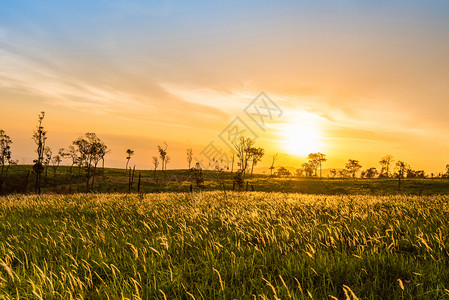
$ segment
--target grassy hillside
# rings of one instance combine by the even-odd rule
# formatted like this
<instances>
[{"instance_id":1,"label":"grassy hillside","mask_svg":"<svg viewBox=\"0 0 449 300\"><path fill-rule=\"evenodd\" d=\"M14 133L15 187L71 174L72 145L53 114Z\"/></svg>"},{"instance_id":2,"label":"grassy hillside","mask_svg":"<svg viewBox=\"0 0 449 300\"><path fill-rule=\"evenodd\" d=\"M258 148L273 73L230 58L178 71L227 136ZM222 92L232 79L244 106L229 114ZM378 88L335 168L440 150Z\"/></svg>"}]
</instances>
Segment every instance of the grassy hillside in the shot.
<instances>
[{"instance_id":1,"label":"grassy hillside","mask_svg":"<svg viewBox=\"0 0 449 300\"><path fill-rule=\"evenodd\" d=\"M397 179L351 179L287 178L274 178L258 174L251 178L247 177L242 190L286 192L297 192L311 194L349 194L388 195L400 194L423 195L449 194L449 179L404 179L399 190ZM188 170L169 170L165 171L157 170L155 174L153 170L136 170L131 192L137 192L139 173L141 178L140 189L141 193L160 192L190 192L190 184L197 191L194 175ZM87 192L85 170L63 166L59 166L54 175L52 167L48 169L47 176L43 175L42 186L42 192L63 194ZM129 192L129 172L123 169L107 169L97 169L94 186L89 188L90 192L113 193ZM33 193L35 176L32 170L32 166L21 165L12 166L3 185L3 193ZM227 172L221 173L203 170L204 183L200 187L202 191L222 190L233 191L233 174Z\"/></svg>"},{"instance_id":2,"label":"grassy hillside","mask_svg":"<svg viewBox=\"0 0 449 300\"><path fill-rule=\"evenodd\" d=\"M16 196L0 197L0 299L22 298L27 299L256 299L355 299L355 295L361 299L440 299L449 297L449 226L449 196L326 196L256 192L244 193L215 191L196 193L166 193L143 195L108 194L55 196Z\"/></svg>"}]
</instances>

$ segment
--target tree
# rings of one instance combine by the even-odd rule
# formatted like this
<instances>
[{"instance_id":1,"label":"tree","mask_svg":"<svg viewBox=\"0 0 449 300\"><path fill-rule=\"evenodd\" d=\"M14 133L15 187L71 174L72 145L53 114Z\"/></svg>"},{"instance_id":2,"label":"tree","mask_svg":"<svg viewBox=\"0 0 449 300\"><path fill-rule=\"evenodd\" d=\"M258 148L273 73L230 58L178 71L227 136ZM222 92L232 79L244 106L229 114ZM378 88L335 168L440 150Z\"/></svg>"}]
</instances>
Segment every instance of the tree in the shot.
<instances>
[{"instance_id":1,"label":"tree","mask_svg":"<svg viewBox=\"0 0 449 300\"><path fill-rule=\"evenodd\" d=\"M33 171L36 173L35 190L36 193L40 194L41 190L40 184L41 182L41 175L44 169L43 166L44 154L45 144L47 139L46 134L47 132L45 131L42 123L46 113L42 111L38 117L38 125L36 129L33 134L32 138L37 146L36 152L38 157L34 160Z\"/></svg>"},{"instance_id":2,"label":"tree","mask_svg":"<svg viewBox=\"0 0 449 300\"><path fill-rule=\"evenodd\" d=\"M239 138L232 141L231 142L232 144L237 157L239 169L240 170L242 171L242 176L244 179L246 168L247 170L249 160L251 159L251 149L255 142L250 138L245 138L244 136L240 136Z\"/></svg>"},{"instance_id":3,"label":"tree","mask_svg":"<svg viewBox=\"0 0 449 300\"><path fill-rule=\"evenodd\" d=\"M447 164L445 168L446 170L445 174L442 175L445 177L449 177L449 164Z\"/></svg>"},{"instance_id":4,"label":"tree","mask_svg":"<svg viewBox=\"0 0 449 300\"><path fill-rule=\"evenodd\" d=\"M394 160L393 161L393 156L389 155L384 156L379 162L380 163L382 167L380 173L380 177L390 177L390 166Z\"/></svg>"},{"instance_id":5,"label":"tree","mask_svg":"<svg viewBox=\"0 0 449 300\"><path fill-rule=\"evenodd\" d=\"M159 145L158 146L158 150L160 155L161 161L161 167L163 171L165 167L165 160L167 153L167 151L166 151L168 147L166 143L164 142L163 142L165 146L164 148Z\"/></svg>"},{"instance_id":6,"label":"tree","mask_svg":"<svg viewBox=\"0 0 449 300\"><path fill-rule=\"evenodd\" d=\"M279 167L277 172L276 172L278 176L290 176L291 174L291 172L287 169L284 167Z\"/></svg>"},{"instance_id":7,"label":"tree","mask_svg":"<svg viewBox=\"0 0 449 300\"><path fill-rule=\"evenodd\" d=\"M317 176L317 171L319 164L318 158L318 154L316 153L310 153L307 157L309 166L313 168L314 172L314 176Z\"/></svg>"},{"instance_id":8,"label":"tree","mask_svg":"<svg viewBox=\"0 0 449 300\"><path fill-rule=\"evenodd\" d=\"M165 169L167 169L167 166L171 159L171 157L167 155L165 158Z\"/></svg>"},{"instance_id":9,"label":"tree","mask_svg":"<svg viewBox=\"0 0 449 300\"><path fill-rule=\"evenodd\" d=\"M127 160L125 169L128 170L128 165L131 158L134 154L134 151L130 149L127 149L126 152L127 155L126 160Z\"/></svg>"},{"instance_id":10,"label":"tree","mask_svg":"<svg viewBox=\"0 0 449 300\"><path fill-rule=\"evenodd\" d=\"M10 145L13 143L8 135L6 135L5 131L0 129L0 162L1 166L0 179L0 193L1 195L3 183L6 177L7 177L7 173L9 168L12 164L15 164L15 161L12 160L11 155L11 149ZM5 165L7 165L6 170L5 172Z\"/></svg>"},{"instance_id":11,"label":"tree","mask_svg":"<svg viewBox=\"0 0 449 300\"><path fill-rule=\"evenodd\" d=\"M104 175L104 170L105 158L106 154L110 152L111 151L106 148L108 148L103 142L102 144L102 148L101 146L100 151L98 155L102 162L102 167L103 177Z\"/></svg>"},{"instance_id":12,"label":"tree","mask_svg":"<svg viewBox=\"0 0 449 300\"><path fill-rule=\"evenodd\" d=\"M396 175L398 179L398 192L400 192L401 188L401 179L404 178L408 168L409 168L408 164L402 161L397 161L395 166L396 172L395 176Z\"/></svg>"},{"instance_id":13,"label":"tree","mask_svg":"<svg viewBox=\"0 0 449 300\"><path fill-rule=\"evenodd\" d=\"M351 173L353 178L355 178L355 175L358 170L362 167L359 162L358 160L349 159L347 163L346 164L345 169L350 173Z\"/></svg>"},{"instance_id":14,"label":"tree","mask_svg":"<svg viewBox=\"0 0 449 300\"><path fill-rule=\"evenodd\" d=\"M322 153L318 152L319 153L310 153L308 156L309 164L314 167L315 171L315 176L317 176L317 169L319 166L320 170L320 178L322 178L322 163L328 160L325 157L326 155Z\"/></svg>"},{"instance_id":15,"label":"tree","mask_svg":"<svg viewBox=\"0 0 449 300\"><path fill-rule=\"evenodd\" d=\"M91 176L92 178L92 189L94 184L97 165L104 155L105 150L107 147L101 139L97 137L95 133L86 133L84 137L80 137L76 140L72 142L72 146L76 147L76 152L80 154L80 160L79 158L80 166L84 165L86 172L86 191L89 191L89 184Z\"/></svg>"},{"instance_id":16,"label":"tree","mask_svg":"<svg viewBox=\"0 0 449 300\"><path fill-rule=\"evenodd\" d=\"M154 180L156 180L156 171L159 164L159 162L158 157L154 156L151 158L153 158L154 172Z\"/></svg>"},{"instance_id":17,"label":"tree","mask_svg":"<svg viewBox=\"0 0 449 300\"><path fill-rule=\"evenodd\" d=\"M306 177L310 177L313 176L313 173L315 169L315 167L308 162L301 164L301 168Z\"/></svg>"},{"instance_id":18,"label":"tree","mask_svg":"<svg viewBox=\"0 0 449 300\"><path fill-rule=\"evenodd\" d=\"M193 152L192 148L188 148L187 151L187 157L188 167L190 170L191 166L191 163L193 159Z\"/></svg>"},{"instance_id":19,"label":"tree","mask_svg":"<svg viewBox=\"0 0 449 300\"><path fill-rule=\"evenodd\" d=\"M60 156L65 159L68 158L70 158L71 159L70 174L72 174L72 170L74 165L79 165L80 156L77 151L73 145L69 145L68 149L61 148L60 152Z\"/></svg>"},{"instance_id":20,"label":"tree","mask_svg":"<svg viewBox=\"0 0 449 300\"><path fill-rule=\"evenodd\" d=\"M370 179L373 178L378 175L378 172L376 168L374 167L370 167L372 168L367 169L364 171L362 171L361 176L362 178L366 178Z\"/></svg>"},{"instance_id":21,"label":"tree","mask_svg":"<svg viewBox=\"0 0 449 300\"><path fill-rule=\"evenodd\" d=\"M339 176L342 178L346 178L348 177L348 173L349 173L347 169L342 169L338 171Z\"/></svg>"},{"instance_id":22,"label":"tree","mask_svg":"<svg viewBox=\"0 0 449 300\"><path fill-rule=\"evenodd\" d=\"M337 170L333 168L334 169L330 169L330 173L332 178L335 178L337 174Z\"/></svg>"},{"instance_id":23,"label":"tree","mask_svg":"<svg viewBox=\"0 0 449 300\"><path fill-rule=\"evenodd\" d=\"M55 188L56 184L56 173L57 169L61 162L61 158L59 154L55 156L51 159L51 163L53 170L53 185Z\"/></svg>"},{"instance_id":24,"label":"tree","mask_svg":"<svg viewBox=\"0 0 449 300\"><path fill-rule=\"evenodd\" d=\"M190 171L191 172L193 173L194 181L195 179L195 183L199 189L204 181L203 175L202 173L202 169L199 162L197 162L195 166L196 167L191 168Z\"/></svg>"},{"instance_id":25,"label":"tree","mask_svg":"<svg viewBox=\"0 0 449 300\"><path fill-rule=\"evenodd\" d=\"M406 163L402 161L397 161L395 165L396 174L396 177L401 178L405 178L406 172L407 174L407 169L409 169L409 165Z\"/></svg>"},{"instance_id":26,"label":"tree","mask_svg":"<svg viewBox=\"0 0 449 300\"><path fill-rule=\"evenodd\" d=\"M425 178L425 171L423 170L414 170L410 167L409 167L406 172L406 177L409 178Z\"/></svg>"},{"instance_id":27,"label":"tree","mask_svg":"<svg viewBox=\"0 0 449 300\"><path fill-rule=\"evenodd\" d=\"M261 161L262 158L264 154L264 149L262 148L254 148L254 147L249 150L250 154L250 159L252 163L251 166L251 178L253 175L254 166L256 166L259 161Z\"/></svg>"},{"instance_id":28,"label":"tree","mask_svg":"<svg viewBox=\"0 0 449 300\"><path fill-rule=\"evenodd\" d=\"M273 170L276 168L274 166L275 162L276 158L277 160L278 154L279 153L277 153L273 155L272 158L272 163L269 169L270 169L270 176L274 175L273 174Z\"/></svg>"},{"instance_id":29,"label":"tree","mask_svg":"<svg viewBox=\"0 0 449 300\"><path fill-rule=\"evenodd\" d=\"M50 147L46 146L44 149L44 159L43 163L45 170L45 178L44 180L46 185L47 183L48 167L51 161L52 157L52 151Z\"/></svg>"}]
</instances>

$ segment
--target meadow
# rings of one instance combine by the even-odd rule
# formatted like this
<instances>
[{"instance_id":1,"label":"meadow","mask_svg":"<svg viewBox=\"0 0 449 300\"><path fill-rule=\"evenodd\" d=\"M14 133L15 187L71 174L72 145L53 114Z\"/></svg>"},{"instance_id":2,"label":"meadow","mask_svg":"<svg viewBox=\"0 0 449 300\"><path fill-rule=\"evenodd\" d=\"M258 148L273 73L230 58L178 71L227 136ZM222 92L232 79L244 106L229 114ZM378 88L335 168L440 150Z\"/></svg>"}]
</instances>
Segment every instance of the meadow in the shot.
<instances>
[{"instance_id":1,"label":"meadow","mask_svg":"<svg viewBox=\"0 0 449 300\"><path fill-rule=\"evenodd\" d=\"M449 196L308 195L298 193L209 191L189 193L35 195L15 195L0 197L0 299L281 299L436 299L449 298Z\"/></svg>"},{"instance_id":2,"label":"meadow","mask_svg":"<svg viewBox=\"0 0 449 300\"><path fill-rule=\"evenodd\" d=\"M254 176L246 176L244 185L240 190L246 191L277 192L336 195L394 195L399 194L428 196L433 195L449 195L449 178L402 179L400 190L397 178L376 178L372 179L350 178L324 178L304 177L300 178L292 176L288 177L274 177L263 174L254 174ZM191 184L194 190L210 191L223 190L223 186L226 191L239 190L233 181L233 174L229 172L218 172L210 170L203 170L204 181L198 189L191 171L184 169L178 169L154 172L153 170L136 170L131 190L129 186L129 172L124 169L105 168L97 170L94 185L89 187L89 192L102 193L125 193L132 192L136 193L189 192ZM59 166L54 174L52 167L48 167L48 174L42 176L42 193L51 194L60 194L83 193L87 192L86 185L86 178L84 170L76 167ZM32 171L32 165L16 165L11 167L3 186L3 194L26 193L34 193L34 185L35 175ZM142 179L138 189L139 174Z\"/></svg>"}]
</instances>

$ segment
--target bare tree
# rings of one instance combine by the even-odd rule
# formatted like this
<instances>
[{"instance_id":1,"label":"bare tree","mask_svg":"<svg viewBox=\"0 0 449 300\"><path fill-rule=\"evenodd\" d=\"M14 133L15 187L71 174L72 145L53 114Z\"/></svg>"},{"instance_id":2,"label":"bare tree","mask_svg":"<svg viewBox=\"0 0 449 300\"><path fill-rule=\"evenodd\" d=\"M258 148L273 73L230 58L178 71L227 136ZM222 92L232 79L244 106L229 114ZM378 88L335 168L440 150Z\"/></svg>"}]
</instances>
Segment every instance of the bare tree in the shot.
<instances>
[{"instance_id":1,"label":"bare tree","mask_svg":"<svg viewBox=\"0 0 449 300\"><path fill-rule=\"evenodd\" d=\"M383 177L390 177L390 167L393 161L393 156L389 155L384 156L379 162L380 163L382 168L381 167L380 176Z\"/></svg>"},{"instance_id":2,"label":"bare tree","mask_svg":"<svg viewBox=\"0 0 449 300\"><path fill-rule=\"evenodd\" d=\"M131 158L134 154L134 151L130 149L127 149L126 152L127 155L126 160L127 160L125 169L128 170L128 165Z\"/></svg>"},{"instance_id":3,"label":"bare tree","mask_svg":"<svg viewBox=\"0 0 449 300\"><path fill-rule=\"evenodd\" d=\"M358 170L362 167L359 162L358 160L349 159L346 165L345 169L350 173L351 173L353 178L355 178L355 175Z\"/></svg>"},{"instance_id":4,"label":"bare tree","mask_svg":"<svg viewBox=\"0 0 449 300\"><path fill-rule=\"evenodd\" d=\"M278 153L277 153L273 155L272 158L272 163L269 169L270 169L270 176L274 175L273 174L273 170L275 169L274 165L276 160L278 156Z\"/></svg>"},{"instance_id":5,"label":"bare tree","mask_svg":"<svg viewBox=\"0 0 449 300\"><path fill-rule=\"evenodd\" d=\"M168 145L164 142L165 147L160 147L162 146L158 145L158 150L160 155L161 161L161 167L163 171L165 168L165 160L166 158Z\"/></svg>"},{"instance_id":6,"label":"bare tree","mask_svg":"<svg viewBox=\"0 0 449 300\"><path fill-rule=\"evenodd\" d=\"M192 148L188 148L187 151L187 157L188 167L190 170L191 166L191 163L193 159L193 152Z\"/></svg>"},{"instance_id":7,"label":"bare tree","mask_svg":"<svg viewBox=\"0 0 449 300\"><path fill-rule=\"evenodd\" d=\"M154 156L151 158L153 158L154 172L154 180L156 180L156 171L159 164L159 162L158 157Z\"/></svg>"},{"instance_id":8,"label":"bare tree","mask_svg":"<svg viewBox=\"0 0 449 300\"><path fill-rule=\"evenodd\" d=\"M239 168L242 172L242 176L244 179L245 172L248 166L248 163L251 157L251 149L255 142L250 138L245 138L244 136L240 136L239 138L232 141L231 142L232 144L238 160L238 164Z\"/></svg>"},{"instance_id":9,"label":"bare tree","mask_svg":"<svg viewBox=\"0 0 449 300\"><path fill-rule=\"evenodd\" d=\"M334 169L330 169L330 173L332 178L335 178L337 174L337 170L333 168Z\"/></svg>"},{"instance_id":10,"label":"bare tree","mask_svg":"<svg viewBox=\"0 0 449 300\"><path fill-rule=\"evenodd\" d=\"M171 157L167 155L165 158L165 169L167 169L167 166L171 159Z\"/></svg>"},{"instance_id":11,"label":"bare tree","mask_svg":"<svg viewBox=\"0 0 449 300\"><path fill-rule=\"evenodd\" d=\"M33 171L36 173L35 190L36 193L40 194L41 190L40 184L41 182L41 175L44 169L43 166L44 154L45 144L47 139L46 134L47 132L45 131L42 123L46 113L42 111L38 117L38 125L36 129L33 134L32 138L37 146L36 152L38 157L34 160Z\"/></svg>"}]
</instances>

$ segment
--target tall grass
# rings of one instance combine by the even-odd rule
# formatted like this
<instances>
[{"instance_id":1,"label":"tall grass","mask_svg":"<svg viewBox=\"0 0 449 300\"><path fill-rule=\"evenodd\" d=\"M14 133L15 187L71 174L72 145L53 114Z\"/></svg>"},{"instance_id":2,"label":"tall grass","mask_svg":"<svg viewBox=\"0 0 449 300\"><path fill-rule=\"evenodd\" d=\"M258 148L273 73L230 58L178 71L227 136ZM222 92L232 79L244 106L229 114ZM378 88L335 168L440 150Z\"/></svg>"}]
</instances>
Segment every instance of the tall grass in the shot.
<instances>
[{"instance_id":1,"label":"tall grass","mask_svg":"<svg viewBox=\"0 0 449 300\"><path fill-rule=\"evenodd\" d=\"M11 196L0 198L0 299L30 298L39 299L300 299L306 298L323 299L428 299L449 298L449 196L414 197L398 196L383 197L365 196L324 196L283 193L270 193L204 192L192 194L153 194L144 196L111 194L56 196Z\"/></svg>"}]
</instances>

